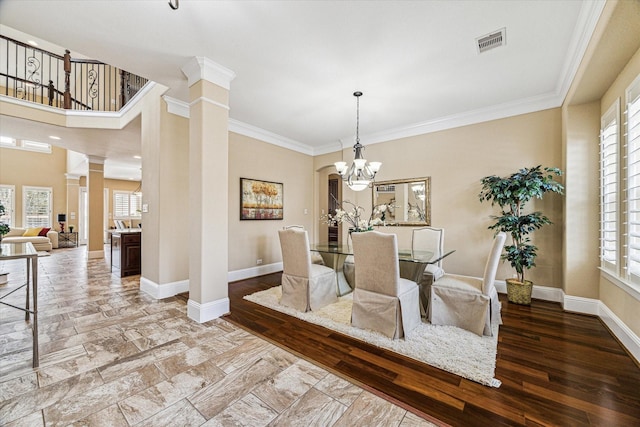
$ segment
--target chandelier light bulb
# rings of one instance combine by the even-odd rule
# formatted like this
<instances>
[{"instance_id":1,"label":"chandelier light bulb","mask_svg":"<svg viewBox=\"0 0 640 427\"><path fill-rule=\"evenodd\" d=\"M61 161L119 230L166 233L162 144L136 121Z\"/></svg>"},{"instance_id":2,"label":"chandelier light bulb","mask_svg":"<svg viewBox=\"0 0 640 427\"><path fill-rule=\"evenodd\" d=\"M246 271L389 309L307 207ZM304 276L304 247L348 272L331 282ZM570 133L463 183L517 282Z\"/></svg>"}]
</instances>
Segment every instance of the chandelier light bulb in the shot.
<instances>
[{"instance_id":1,"label":"chandelier light bulb","mask_svg":"<svg viewBox=\"0 0 640 427\"><path fill-rule=\"evenodd\" d=\"M359 136L359 98L363 93L358 91L353 94L357 100L356 142L353 148L354 154L354 159L352 165L348 168L346 162L341 161L334 164L341 177L353 191L361 191L371 186L376 174L379 170L382 164L381 162L369 162L363 157L362 152L365 147L360 143Z\"/></svg>"}]
</instances>

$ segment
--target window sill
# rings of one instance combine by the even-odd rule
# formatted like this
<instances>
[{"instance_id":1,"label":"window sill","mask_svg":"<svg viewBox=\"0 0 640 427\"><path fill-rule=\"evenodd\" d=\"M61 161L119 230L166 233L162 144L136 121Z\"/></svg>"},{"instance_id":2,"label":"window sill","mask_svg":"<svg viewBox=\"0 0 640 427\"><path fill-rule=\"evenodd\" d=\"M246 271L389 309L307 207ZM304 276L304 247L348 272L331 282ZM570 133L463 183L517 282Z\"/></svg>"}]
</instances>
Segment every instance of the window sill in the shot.
<instances>
[{"instance_id":1,"label":"window sill","mask_svg":"<svg viewBox=\"0 0 640 427\"><path fill-rule=\"evenodd\" d=\"M628 281L618 277L614 275L610 272L600 267L599 268L601 272L601 277L603 277L618 287L637 300L640 301L640 285L632 283Z\"/></svg>"}]
</instances>

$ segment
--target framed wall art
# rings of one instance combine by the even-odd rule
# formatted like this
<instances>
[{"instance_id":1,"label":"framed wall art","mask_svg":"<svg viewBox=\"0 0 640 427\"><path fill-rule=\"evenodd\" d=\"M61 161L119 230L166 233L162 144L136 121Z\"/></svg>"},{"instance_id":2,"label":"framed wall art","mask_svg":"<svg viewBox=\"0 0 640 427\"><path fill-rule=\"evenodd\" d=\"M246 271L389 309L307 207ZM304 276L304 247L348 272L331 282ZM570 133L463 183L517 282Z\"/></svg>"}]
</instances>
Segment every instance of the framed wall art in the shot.
<instances>
[{"instance_id":1,"label":"framed wall art","mask_svg":"<svg viewBox=\"0 0 640 427\"><path fill-rule=\"evenodd\" d=\"M246 178L240 178L240 199L241 203L240 210L240 220L283 220L283 184L279 183L259 180Z\"/></svg>"}]
</instances>

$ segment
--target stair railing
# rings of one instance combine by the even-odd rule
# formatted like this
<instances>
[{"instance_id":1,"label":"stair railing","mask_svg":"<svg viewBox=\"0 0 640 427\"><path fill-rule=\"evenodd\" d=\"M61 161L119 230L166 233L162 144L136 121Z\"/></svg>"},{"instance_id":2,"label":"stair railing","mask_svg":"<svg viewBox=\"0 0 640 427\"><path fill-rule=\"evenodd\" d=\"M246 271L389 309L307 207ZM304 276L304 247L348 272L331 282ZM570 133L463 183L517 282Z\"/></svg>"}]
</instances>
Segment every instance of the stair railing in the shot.
<instances>
[{"instance_id":1,"label":"stair railing","mask_svg":"<svg viewBox=\"0 0 640 427\"><path fill-rule=\"evenodd\" d=\"M0 50L7 61L0 61L0 94L64 109L104 111L119 111L149 80L113 66L93 60L71 58L70 51L66 50L63 56L55 54L19 41L0 35Z\"/></svg>"}]
</instances>

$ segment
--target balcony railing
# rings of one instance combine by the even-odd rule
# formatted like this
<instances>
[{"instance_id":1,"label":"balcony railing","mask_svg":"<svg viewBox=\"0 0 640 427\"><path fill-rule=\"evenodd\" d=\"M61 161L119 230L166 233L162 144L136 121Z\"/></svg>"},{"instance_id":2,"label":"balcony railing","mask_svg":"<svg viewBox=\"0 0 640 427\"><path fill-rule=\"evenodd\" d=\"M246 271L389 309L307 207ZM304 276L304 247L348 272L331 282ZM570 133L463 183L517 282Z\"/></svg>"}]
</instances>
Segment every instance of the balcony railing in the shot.
<instances>
[{"instance_id":1,"label":"balcony railing","mask_svg":"<svg viewBox=\"0 0 640 427\"><path fill-rule=\"evenodd\" d=\"M104 111L119 111L149 80L113 66L98 61L72 58L68 50L62 55L55 54L4 36L0 34L0 51L6 60L0 61L0 94L65 109Z\"/></svg>"}]
</instances>

